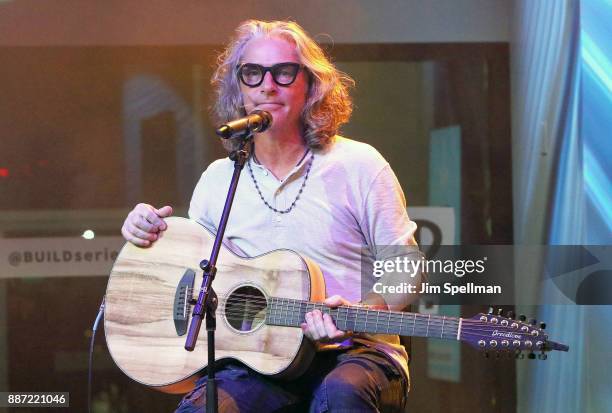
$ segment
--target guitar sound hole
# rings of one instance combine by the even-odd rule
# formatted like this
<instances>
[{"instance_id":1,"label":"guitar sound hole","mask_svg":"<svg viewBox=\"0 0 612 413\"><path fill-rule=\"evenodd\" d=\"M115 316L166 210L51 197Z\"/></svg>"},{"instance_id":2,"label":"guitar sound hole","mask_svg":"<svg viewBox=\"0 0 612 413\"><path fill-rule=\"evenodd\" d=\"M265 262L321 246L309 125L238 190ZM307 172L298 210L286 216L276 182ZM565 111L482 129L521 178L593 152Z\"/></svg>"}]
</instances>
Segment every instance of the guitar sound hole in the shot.
<instances>
[{"instance_id":1,"label":"guitar sound hole","mask_svg":"<svg viewBox=\"0 0 612 413\"><path fill-rule=\"evenodd\" d=\"M248 332L253 330L260 326L265 321L266 298L260 290L251 286L243 286L231 292L227 299L225 307L225 317L231 327L242 332Z\"/></svg>"}]
</instances>

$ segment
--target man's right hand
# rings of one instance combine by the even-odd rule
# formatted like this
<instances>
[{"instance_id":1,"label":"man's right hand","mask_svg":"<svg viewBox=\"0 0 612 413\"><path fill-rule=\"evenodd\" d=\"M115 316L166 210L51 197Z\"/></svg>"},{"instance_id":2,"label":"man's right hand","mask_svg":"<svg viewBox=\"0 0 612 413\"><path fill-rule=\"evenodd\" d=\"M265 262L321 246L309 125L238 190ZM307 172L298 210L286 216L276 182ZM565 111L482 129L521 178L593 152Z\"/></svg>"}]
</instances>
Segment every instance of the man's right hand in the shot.
<instances>
[{"instance_id":1,"label":"man's right hand","mask_svg":"<svg viewBox=\"0 0 612 413\"><path fill-rule=\"evenodd\" d=\"M167 225L163 219L172 215L173 210L171 206L165 206L159 209L147 204L140 203L130 212L126 218L122 227L121 232L124 238L135 245L142 247L150 246L153 242L157 240L160 232L167 229Z\"/></svg>"}]
</instances>

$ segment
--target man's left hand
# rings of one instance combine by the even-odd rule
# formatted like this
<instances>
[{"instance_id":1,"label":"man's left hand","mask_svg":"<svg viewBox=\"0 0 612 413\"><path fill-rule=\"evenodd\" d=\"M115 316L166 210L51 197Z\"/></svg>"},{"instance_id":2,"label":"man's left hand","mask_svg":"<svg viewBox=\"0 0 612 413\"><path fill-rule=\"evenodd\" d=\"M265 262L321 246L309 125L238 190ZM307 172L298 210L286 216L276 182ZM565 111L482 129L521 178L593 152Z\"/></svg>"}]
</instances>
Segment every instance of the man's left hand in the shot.
<instances>
[{"instance_id":1,"label":"man's left hand","mask_svg":"<svg viewBox=\"0 0 612 413\"><path fill-rule=\"evenodd\" d=\"M301 327L305 335L312 340L315 341L327 342L332 341L340 341L349 335L344 331L340 330L336 327L335 323L329 314L325 314L316 309L311 312L306 313L305 318L306 322L301 324ZM326 299L323 303L329 307L334 308L345 305L350 305L349 301L338 295L334 295Z\"/></svg>"}]
</instances>

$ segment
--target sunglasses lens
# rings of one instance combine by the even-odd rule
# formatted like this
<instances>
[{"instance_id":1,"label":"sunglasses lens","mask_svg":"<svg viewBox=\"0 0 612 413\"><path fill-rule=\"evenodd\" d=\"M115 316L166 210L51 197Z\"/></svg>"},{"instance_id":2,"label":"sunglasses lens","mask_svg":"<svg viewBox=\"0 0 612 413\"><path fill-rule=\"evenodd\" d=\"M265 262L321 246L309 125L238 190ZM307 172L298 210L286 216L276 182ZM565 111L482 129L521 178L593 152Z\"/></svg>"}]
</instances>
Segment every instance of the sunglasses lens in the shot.
<instances>
[{"instance_id":1,"label":"sunglasses lens","mask_svg":"<svg viewBox=\"0 0 612 413\"><path fill-rule=\"evenodd\" d=\"M292 83L295 79L297 75L299 69L299 65L295 64L281 64L283 65L278 65L274 67L272 72L274 79L278 84L283 85L287 85Z\"/></svg>"},{"instance_id":2,"label":"sunglasses lens","mask_svg":"<svg viewBox=\"0 0 612 413\"><path fill-rule=\"evenodd\" d=\"M261 81L263 76L263 69L261 66L252 64L243 64L240 69L240 77L243 82L248 86L254 86L258 85Z\"/></svg>"}]
</instances>

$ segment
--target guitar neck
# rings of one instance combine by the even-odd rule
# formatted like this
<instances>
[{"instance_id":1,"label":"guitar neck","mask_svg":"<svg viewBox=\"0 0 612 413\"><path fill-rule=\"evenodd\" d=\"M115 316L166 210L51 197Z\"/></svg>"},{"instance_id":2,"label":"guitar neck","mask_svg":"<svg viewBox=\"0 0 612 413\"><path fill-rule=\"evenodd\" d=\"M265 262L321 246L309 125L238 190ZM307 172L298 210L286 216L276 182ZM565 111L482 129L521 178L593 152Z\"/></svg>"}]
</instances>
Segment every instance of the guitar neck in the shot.
<instances>
[{"instance_id":1,"label":"guitar neck","mask_svg":"<svg viewBox=\"0 0 612 413\"><path fill-rule=\"evenodd\" d=\"M298 327L305 321L305 314L316 309L331 316L340 330L350 331L359 333L386 334L426 337L451 340L458 340L461 319L453 317L420 314L414 313L369 309L365 307L353 306L342 306L335 308L330 308L323 304L277 297L270 299L266 314L266 324L283 326Z\"/></svg>"}]
</instances>

